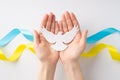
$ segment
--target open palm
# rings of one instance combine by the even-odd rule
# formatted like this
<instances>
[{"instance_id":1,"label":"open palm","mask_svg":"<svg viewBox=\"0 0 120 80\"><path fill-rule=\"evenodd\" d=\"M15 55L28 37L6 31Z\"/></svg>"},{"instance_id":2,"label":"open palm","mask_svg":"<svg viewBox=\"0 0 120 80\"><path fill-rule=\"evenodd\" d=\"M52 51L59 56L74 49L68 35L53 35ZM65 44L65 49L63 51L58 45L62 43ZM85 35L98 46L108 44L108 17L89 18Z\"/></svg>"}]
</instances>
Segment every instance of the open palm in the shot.
<instances>
[{"instance_id":1,"label":"open palm","mask_svg":"<svg viewBox=\"0 0 120 80\"><path fill-rule=\"evenodd\" d=\"M38 32L35 30L34 33L34 42L35 50L37 54L37 56L41 62L55 63L56 64L59 58L59 56L58 51L55 50L50 47L52 44L51 44L43 37L42 33ZM48 30L54 33L55 34L57 34L58 30L57 27L58 29L58 22L55 21L55 16L51 13L48 15L47 13L43 19L41 26L43 26ZM56 26L56 30L55 28Z\"/></svg>"},{"instance_id":2,"label":"open palm","mask_svg":"<svg viewBox=\"0 0 120 80\"><path fill-rule=\"evenodd\" d=\"M73 41L71 43L67 44L68 46L68 48L60 52L60 57L63 63L67 61L71 61L78 60L81 54L85 48L86 43L87 31L86 29L83 33L80 32L80 28L79 30ZM75 25L80 27L76 18L74 14L72 12L71 14L68 12L67 12L63 14L61 22L59 24L61 28L61 31L65 33L71 30L73 27Z\"/></svg>"}]
</instances>

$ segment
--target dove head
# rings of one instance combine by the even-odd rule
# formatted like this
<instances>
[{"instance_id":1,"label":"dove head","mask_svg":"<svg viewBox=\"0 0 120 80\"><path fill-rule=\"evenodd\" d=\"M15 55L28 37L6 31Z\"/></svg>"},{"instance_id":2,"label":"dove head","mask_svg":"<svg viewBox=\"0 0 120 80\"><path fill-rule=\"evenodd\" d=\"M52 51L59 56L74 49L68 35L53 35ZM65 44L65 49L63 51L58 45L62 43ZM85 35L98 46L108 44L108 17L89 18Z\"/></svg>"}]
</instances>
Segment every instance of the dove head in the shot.
<instances>
[{"instance_id":1,"label":"dove head","mask_svg":"<svg viewBox=\"0 0 120 80\"><path fill-rule=\"evenodd\" d=\"M62 35L62 32L58 32L58 35Z\"/></svg>"}]
</instances>

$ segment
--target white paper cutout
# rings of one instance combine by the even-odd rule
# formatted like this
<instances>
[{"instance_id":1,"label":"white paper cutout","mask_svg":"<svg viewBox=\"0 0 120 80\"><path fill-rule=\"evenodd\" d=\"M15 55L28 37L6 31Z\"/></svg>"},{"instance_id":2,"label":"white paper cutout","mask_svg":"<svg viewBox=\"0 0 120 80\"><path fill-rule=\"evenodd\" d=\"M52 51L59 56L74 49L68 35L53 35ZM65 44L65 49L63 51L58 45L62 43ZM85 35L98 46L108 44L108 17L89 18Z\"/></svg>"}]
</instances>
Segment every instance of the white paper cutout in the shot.
<instances>
[{"instance_id":1,"label":"white paper cutout","mask_svg":"<svg viewBox=\"0 0 120 80\"><path fill-rule=\"evenodd\" d=\"M45 29L47 28L42 27L40 30L40 31L48 42L50 43L54 43L54 44L50 46L57 51L61 51L66 49L68 46L63 43L69 43L73 40L79 29L78 30L78 26L75 26L71 29L73 30L69 30L71 31L65 33L65 34L62 35L62 32L58 32L58 34L56 35L53 33L47 30Z\"/></svg>"}]
</instances>

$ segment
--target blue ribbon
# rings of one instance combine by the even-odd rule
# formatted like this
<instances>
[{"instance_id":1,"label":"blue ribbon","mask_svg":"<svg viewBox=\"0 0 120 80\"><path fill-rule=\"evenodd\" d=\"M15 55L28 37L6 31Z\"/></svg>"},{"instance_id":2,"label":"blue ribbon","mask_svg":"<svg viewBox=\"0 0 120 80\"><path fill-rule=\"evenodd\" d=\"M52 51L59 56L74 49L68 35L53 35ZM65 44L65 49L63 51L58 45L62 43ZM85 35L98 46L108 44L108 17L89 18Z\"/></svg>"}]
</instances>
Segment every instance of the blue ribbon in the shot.
<instances>
[{"instance_id":1,"label":"blue ribbon","mask_svg":"<svg viewBox=\"0 0 120 80\"><path fill-rule=\"evenodd\" d=\"M107 28L100 31L91 36L90 35L87 39L87 43L92 44L93 44L102 39L105 37L106 37L114 33L118 32L120 35L120 31L112 27L111 28Z\"/></svg>"},{"instance_id":2,"label":"blue ribbon","mask_svg":"<svg viewBox=\"0 0 120 80\"><path fill-rule=\"evenodd\" d=\"M0 47L4 47L5 46L10 42L18 35L21 33L27 40L32 41L33 41L33 34L29 31L25 29L20 29L16 28L11 31L5 36L0 40Z\"/></svg>"},{"instance_id":3,"label":"blue ribbon","mask_svg":"<svg viewBox=\"0 0 120 80\"><path fill-rule=\"evenodd\" d=\"M20 29L16 28L11 31L5 36L0 40L0 47L4 47L5 46L13 40L17 35L21 34L28 40L32 42L33 42L33 36L32 32L29 32L31 31L24 29ZM87 39L87 43L92 44L93 44L107 36L117 32L120 33L120 31L114 28L107 28L105 29L100 31L95 34L88 37Z\"/></svg>"}]
</instances>

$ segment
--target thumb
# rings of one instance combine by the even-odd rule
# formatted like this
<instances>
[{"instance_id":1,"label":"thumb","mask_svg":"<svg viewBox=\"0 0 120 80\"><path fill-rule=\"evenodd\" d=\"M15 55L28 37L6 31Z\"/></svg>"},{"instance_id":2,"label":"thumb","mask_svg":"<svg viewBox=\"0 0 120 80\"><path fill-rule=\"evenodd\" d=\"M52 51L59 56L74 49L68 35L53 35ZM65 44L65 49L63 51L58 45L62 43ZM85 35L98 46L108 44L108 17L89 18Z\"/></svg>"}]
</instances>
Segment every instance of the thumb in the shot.
<instances>
[{"instance_id":1,"label":"thumb","mask_svg":"<svg viewBox=\"0 0 120 80\"><path fill-rule=\"evenodd\" d=\"M37 46L40 42L40 37L37 31L35 29L34 32L34 44Z\"/></svg>"},{"instance_id":2,"label":"thumb","mask_svg":"<svg viewBox=\"0 0 120 80\"><path fill-rule=\"evenodd\" d=\"M46 40L41 32L39 32L41 43L46 41Z\"/></svg>"},{"instance_id":3,"label":"thumb","mask_svg":"<svg viewBox=\"0 0 120 80\"><path fill-rule=\"evenodd\" d=\"M84 30L84 32L82 34L80 42L81 45L85 45L86 43L86 41L88 30Z\"/></svg>"}]
</instances>

